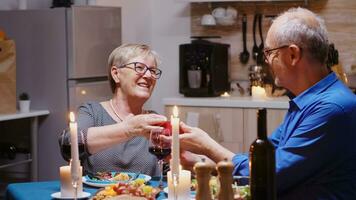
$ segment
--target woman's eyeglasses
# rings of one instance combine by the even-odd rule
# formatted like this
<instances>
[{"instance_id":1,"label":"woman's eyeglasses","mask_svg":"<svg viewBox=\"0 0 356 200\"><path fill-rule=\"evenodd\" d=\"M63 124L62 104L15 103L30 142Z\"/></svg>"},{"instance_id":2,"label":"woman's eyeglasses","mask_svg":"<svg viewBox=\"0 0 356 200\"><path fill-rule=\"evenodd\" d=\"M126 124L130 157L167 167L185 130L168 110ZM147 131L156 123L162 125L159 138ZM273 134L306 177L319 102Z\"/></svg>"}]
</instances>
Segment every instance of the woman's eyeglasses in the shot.
<instances>
[{"instance_id":1,"label":"woman's eyeglasses","mask_svg":"<svg viewBox=\"0 0 356 200\"><path fill-rule=\"evenodd\" d=\"M148 71L150 71L151 77L155 79L159 79L160 78L162 74L162 70L161 70L157 68L149 67L145 64L140 62L134 62L130 63L119 66L119 68L128 68L132 69L138 73L142 75L143 75ZM128 66L131 65L132 65L133 64L134 68Z\"/></svg>"}]
</instances>

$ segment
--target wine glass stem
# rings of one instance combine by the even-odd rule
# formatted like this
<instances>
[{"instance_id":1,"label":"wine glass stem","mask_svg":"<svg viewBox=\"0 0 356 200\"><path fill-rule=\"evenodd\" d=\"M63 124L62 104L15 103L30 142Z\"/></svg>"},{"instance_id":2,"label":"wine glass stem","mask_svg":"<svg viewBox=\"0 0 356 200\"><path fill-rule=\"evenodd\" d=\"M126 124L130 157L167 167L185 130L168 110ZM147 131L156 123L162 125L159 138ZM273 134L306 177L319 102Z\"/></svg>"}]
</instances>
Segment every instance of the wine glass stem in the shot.
<instances>
[{"instance_id":1,"label":"wine glass stem","mask_svg":"<svg viewBox=\"0 0 356 200\"><path fill-rule=\"evenodd\" d=\"M78 181L76 180L75 179L72 183L74 190L74 200L77 200L78 186Z\"/></svg>"},{"instance_id":2,"label":"wine glass stem","mask_svg":"<svg viewBox=\"0 0 356 200\"><path fill-rule=\"evenodd\" d=\"M160 175L159 184L159 188L163 188L163 160L159 160L158 162L160 170Z\"/></svg>"}]
</instances>

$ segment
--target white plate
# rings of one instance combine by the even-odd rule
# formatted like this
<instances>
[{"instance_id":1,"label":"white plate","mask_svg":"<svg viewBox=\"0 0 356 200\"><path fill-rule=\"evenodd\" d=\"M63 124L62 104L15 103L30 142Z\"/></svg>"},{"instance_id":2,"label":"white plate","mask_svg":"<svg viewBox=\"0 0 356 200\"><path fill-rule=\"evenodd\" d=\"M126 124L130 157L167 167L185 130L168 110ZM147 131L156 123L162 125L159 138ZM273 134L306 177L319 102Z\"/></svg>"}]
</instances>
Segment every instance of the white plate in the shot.
<instances>
[{"instance_id":1,"label":"white plate","mask_svg":"<svg viewBox=\"0 0 356 200\"><path fill-rule=\"evenodd\" d=\"M61 197L61 192L54 192L56 193L52 193L51 196L52 198L57 199L73 199L73 197ZM85 192L83 191L80 196L76 197L79 199L87 198L91 196L91 194L87 192Z\"/></svg>"},{"instance_id":2,"label":"white plate","mask_svg":"<svg viewBox=\"0 0 356 200\"><path fill-rule=\"evenodd\" d=\"M85 183L87 185L95 187L105 187L116 183L120 181L114 182L108 182L110 183L106 182L101 183L99 182L93 182L89 180L88 180L86 176L83 176L82 179L83 183ZM141 178L145 180L145 182L147 182L151 180L151 176L143 174L139 174L136 179L139 178Z\"/></svg>"}]
</instances>

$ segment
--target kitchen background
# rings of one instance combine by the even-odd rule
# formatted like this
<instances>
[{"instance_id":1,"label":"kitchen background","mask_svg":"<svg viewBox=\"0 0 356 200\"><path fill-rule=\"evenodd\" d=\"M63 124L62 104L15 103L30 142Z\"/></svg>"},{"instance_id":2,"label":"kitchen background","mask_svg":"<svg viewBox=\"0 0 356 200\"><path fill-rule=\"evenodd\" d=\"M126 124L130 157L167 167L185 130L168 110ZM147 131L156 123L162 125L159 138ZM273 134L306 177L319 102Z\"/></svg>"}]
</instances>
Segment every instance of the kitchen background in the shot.
<instances>
[{"instance_id":1,"label":"kitchen background","mask_svg":"<svg viewBox=\"0 0 356 200\"><path fill-rule=\"evenodd\" d=\"M305 6L319 14L325 19L329 34L330 41L334 43L340 54L340 61L353 87L356 87L356 42L356 0L316 0L279 2L275 1L261 2L256 2L245 0L240 0L224 2L219 0L207 3L195 2L191 3L187 0L97 0L95 5L121 7L122 42L146 43L151 45L160 55L162 59L162 63L160 67L163 71L163 75L157 85L153 95L146 105L147 108L155 110L160 113L164 113L163 98L180 96L178 89L179 85L179 45L191 41L190 36L202 36L220 35L222 39L210 39L214 41L230 44L230 80L244 81L248 80L248 66L255 63L251 58L251 50L253 45L252 34L252 25L254 12L259 12L265 15L275 15L293 6ZM64 163L60 156L58 147L54 145L52 149L40 149L39 179L43 180L58 179L58 167ZM232 25L226 26L219 25L215 26L201 26L201 18L204 14L208 14L217 7L227 8L229 5L238 11L238 18ZM243 13L247 14L248 21L247 26L247 48L250 53L250 60L245 66L239 62L239 55L242 50L241 17ZM51 5L53 0L27 0L27 9L48 9ZM0 0L0 10L13 10L18 8L17 1L11 0ZM263 17L263 32L264 38L272 18ZM87 2L84 0L74 0L75 4L81 5ZM47 133L52 135L58 133ZM259 37L256 38L259 44ZM45 134L40 137L47 137Z\"/></svg>"}]
</instances>

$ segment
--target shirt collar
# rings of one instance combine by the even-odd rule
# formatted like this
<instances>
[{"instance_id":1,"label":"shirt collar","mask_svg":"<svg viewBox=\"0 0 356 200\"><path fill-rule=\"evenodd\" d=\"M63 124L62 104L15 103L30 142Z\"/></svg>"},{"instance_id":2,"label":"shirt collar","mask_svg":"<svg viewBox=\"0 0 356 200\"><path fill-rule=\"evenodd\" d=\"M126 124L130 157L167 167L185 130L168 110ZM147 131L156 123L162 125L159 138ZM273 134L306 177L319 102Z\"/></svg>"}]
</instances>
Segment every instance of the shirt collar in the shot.
<instances>
[{"instance_id":1,"label":"shirt collar","mask_svg":"<svg viewBox=\"0 0 356 200\"><path fill-rule=\"evenodd\" d=\"M303 109L306 105L310 104L311 101L312 103L317 96L317 95L323 91L331 85L338 80L338 79L334 72L332 72L314 85L303 92L290 101L290 106L292 102L294 104L300 109Z\"/></svg>"}]
</instances>

